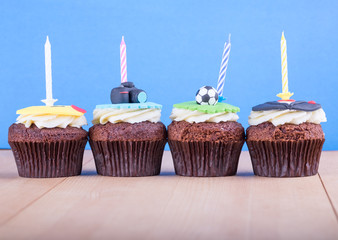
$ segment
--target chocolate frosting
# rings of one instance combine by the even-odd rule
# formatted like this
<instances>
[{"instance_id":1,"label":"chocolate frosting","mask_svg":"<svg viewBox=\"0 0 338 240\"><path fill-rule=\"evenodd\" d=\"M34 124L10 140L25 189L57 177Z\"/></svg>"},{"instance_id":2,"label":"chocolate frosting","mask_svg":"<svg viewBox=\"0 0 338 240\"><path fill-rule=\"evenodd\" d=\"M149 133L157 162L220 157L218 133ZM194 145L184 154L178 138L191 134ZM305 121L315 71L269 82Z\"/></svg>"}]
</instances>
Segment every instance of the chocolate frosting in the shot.
<instances>
[{"instance_id":1,"label":"chocolate frosting","mask_svg":"<svg viewBox=\"0 0 338 240\"><path fill-rule=\"evenodd\" d=\"M317 110L321 108L321 105L312 101L311 102L301 101L297 101L289 103L274 101L270 101L272 102L267 102L253 107L252 110L253 111L258 111L277 110L292 110L305 111L309 112Z\"/></svg>"}]
</instances>

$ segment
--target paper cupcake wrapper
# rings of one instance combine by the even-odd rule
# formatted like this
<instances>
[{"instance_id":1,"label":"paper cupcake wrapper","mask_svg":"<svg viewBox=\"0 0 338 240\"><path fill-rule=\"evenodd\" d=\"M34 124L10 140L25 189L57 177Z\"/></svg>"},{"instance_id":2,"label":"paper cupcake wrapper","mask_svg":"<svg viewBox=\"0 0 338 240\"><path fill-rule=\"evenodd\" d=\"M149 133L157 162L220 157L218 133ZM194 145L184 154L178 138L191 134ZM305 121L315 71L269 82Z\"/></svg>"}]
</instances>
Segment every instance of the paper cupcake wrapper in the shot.
<instances>
[{"instance_id":1,"label":"paper cupcake wrapper","mask_svg":"<svg viewBox=\"0 0 338 240\"><path fill-rule=\"evenodd\" d=\"M79 175L81 174L84 150L88 139L83 140L58 141L52 142L9 142L13 152L17 167L19 176L31 178L48 178L65 177Z\"/></svg>"},{"instance_id":2,"label":"paper cupcake wrapper","mask_svg":"<svg viewBox=\"0 0 338 240\"><path fill-rule=\"evenodd\" d=\"M176 174L183 176L206 177L228 176L235 175L237 172L239 158L244 141L232 142L213 142L191 141L189 142L168 140L173 159Z\"/></svg>"},{"instance_id":3,"label":"paper cupcake wrapper","mask_svg":"<svg viewBox=\"0 0 338 240\"><path fill-rule=\"evenodd\" d=\"M296 177L311 176L317 174L322 149L325 139L320 140L315 140L284 141L247 141L248 146L255 175L267 177Z\"/></svg>"},{"instance_id":4,"label":"paper cupcake wrapper","mask_svg":"<svg viewBox=\"0 0 338 240\"><path fill-rule=\"evenodd\" d=\"M166 144L166 140L150 141L94 141L90 139L89 141L91 146L98 174L106 176L123 177L132 177L151 176L160 174L162 158L165 144Z\"/></svg>"}]
</instances>

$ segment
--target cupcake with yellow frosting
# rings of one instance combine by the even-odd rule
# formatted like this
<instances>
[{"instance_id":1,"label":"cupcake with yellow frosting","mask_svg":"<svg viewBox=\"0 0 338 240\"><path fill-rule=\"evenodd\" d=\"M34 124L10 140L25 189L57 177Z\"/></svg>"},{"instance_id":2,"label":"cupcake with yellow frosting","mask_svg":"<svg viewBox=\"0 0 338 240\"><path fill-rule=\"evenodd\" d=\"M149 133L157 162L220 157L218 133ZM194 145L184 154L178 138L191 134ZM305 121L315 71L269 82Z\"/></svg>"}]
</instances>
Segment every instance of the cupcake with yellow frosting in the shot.
<instances>
[{"instance_id":1,"label":"cupcake with yellow frosting","mask_svg":"<svg viewBox=\"0 0 338 240\"><path fill-rule=\"evenodd\" d=\"M81 174L84 149L87 142L87 132L81 127L88 124L84 115L86 111L73 105L69 106L53 106L57 100L52 98L51 50L51 46L47 35L45 46L46 93L46 99L42 100L47 106L34 106L21 109L17 111L18 117L16 122L9 127L8 138L8 142L12 149L18 169L19 176L24 177L47 178L72 176Z\"/></svg>"},{"instance_id":2,"label":"cupcake with yellow frosting","mask_svg":"<svg viewBox=\"0 0 338 240\"><path fill-rule=\"evenodd\" d=\"M9 127L8 140L14 155L18 170L19 176L24 177L49 178L56 177L67 177L81 174L83 155L87 139L87 132L81 127L87 124L84 114L84 110L72 105L73 106L34 106L18 110L16 114L20 114L16 122Z\"/></svg>"}]
</instances>

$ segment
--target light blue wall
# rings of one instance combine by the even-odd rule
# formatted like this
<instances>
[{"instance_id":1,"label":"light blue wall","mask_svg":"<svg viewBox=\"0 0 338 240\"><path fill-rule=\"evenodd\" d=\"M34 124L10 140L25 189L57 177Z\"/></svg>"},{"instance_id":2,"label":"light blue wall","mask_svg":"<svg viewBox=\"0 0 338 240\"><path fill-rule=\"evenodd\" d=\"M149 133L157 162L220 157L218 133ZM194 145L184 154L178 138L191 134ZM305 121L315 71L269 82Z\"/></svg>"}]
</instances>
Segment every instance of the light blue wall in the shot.
<instances>
[{"instance_id":1,"label":"light blue wall","mask_svg":"<svg viewBox=\"0 0 338 240\"><path fill-rule=\"evenodd\" d=\"M24 107L43 104L39 101L45 97L44 66L44 44L46 35L50 36L52 47L53 93L59 104L73 104L88 110L87 119L92 120L92 111L96 104L109 103L110 90L119 84L119 47L121 36L125 35L128 63L128 79L148 92L149 100L163 104L162 120L166 124L170 123L169 117L173 103L192 100L197 89L204 84L216 86L224 41L232 33L232 47L224 94L230 103L241 107L240 122L247 128L247 118L252 106L269 100L276 100L275 95L281 91L280 48L281 33L284 29L288 48L289 82L290 91L295 93L294 98L300 100L314 100L321 103L327 114L328 122L322 125L326 134L325 150L338 150L337 110L338 72L337 55L338 51L338 1L175 1L89 1L73 1L69 0L41 1L0 1L0 71L1 87L0 148L7 148L7 132L9 125L15 121L16 117L15 111Z\"/></svg>"}]
</instances>

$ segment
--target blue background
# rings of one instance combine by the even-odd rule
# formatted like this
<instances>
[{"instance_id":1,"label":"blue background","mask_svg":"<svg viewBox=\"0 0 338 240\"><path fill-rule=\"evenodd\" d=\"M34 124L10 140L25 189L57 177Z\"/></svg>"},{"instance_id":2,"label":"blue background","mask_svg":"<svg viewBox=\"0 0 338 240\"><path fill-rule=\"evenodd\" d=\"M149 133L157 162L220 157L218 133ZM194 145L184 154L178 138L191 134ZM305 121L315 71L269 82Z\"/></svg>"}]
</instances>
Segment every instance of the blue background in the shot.
<instances>
[{"instance_id":1,"label":"blue background","mask_svg":"<svg viewBox=\"0 0 338 240\"><path fill-rule=\"evenodd\" d=\"M296 100L314 100L321 103L327 115L328 123L322 123L326 137L325 150L338 150L337 105L336 97L338 88L337 79L338 32L338 1L176 1L73 1L69 0L39 1L0 1L0 96L1 100L0 135L0 148L8 148L7 137L8 128L16 119L16 110L29 106L43 104L39 101L45 98L44 43L48 34L52 45L53 96L58 99L58 104L73 104L86 109L88 122L92 121L92 112L96 104L109 103L110 90L120 83L119 50L121 35L125 36L127 48L128 80L136 83L137 87L147 90L150 101L163 104L162 121L168 126L172 104L193 99L197 89L204 85L216 86L224 43L230 32L232 36L232 45L224 92L228 102L241 108L239 122L248 127L247 120L252 106L270 100L277 100L276 94L281 92L280 41L281 33L284 29L288 50L289 88Z\"/></svg>"}]
</instances>

